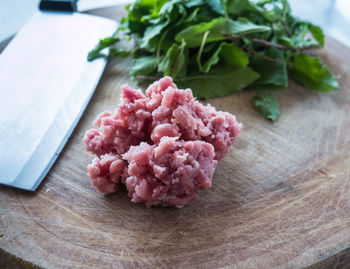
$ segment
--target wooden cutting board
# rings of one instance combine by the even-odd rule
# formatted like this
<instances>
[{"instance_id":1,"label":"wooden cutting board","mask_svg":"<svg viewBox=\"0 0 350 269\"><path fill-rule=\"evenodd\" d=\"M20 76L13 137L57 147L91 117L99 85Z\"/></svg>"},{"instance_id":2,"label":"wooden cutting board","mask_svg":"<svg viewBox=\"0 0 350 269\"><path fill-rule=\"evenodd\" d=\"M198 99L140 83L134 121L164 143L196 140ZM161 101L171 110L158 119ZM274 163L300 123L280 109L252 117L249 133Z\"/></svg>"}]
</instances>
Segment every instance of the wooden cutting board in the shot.
<instances>
[{"instance_id":1,"label":"wooden cutting board","mask_svg":"<svg viewBox=\"0 0 350 269\"><path fill-rule=\"evenodd\" d=\"M114 110L118 103L121 85L125 83L136 85L128 76L130 60L111 60L87 109L69 141L43 183L35 193L0 188L0 268L30 267L69 268L267 268L299 268L303 267L322 268L350 268L350 49L328 37L325 48L319 52L322 58L339 78L340 90L329 94L320 94L290 82L290 87L284 92L275 92L282 111L282 117L274 124L264 120L252 107L251 102L254 92L248 91L208 101L219 109L235 114L244 127L239 137L230 149L230 153L219 164L214 175L212 188L198 193L200 197L181 209L163 208L148 209L142 204L131 203L124 188L109 196L100 195L91 186L85 168L93 157L84 151L82 140L85 131L90 128L92 120L103 110ZM99 14L121 14L111 9L103 9Z\"/></svg>"}]
</instances>

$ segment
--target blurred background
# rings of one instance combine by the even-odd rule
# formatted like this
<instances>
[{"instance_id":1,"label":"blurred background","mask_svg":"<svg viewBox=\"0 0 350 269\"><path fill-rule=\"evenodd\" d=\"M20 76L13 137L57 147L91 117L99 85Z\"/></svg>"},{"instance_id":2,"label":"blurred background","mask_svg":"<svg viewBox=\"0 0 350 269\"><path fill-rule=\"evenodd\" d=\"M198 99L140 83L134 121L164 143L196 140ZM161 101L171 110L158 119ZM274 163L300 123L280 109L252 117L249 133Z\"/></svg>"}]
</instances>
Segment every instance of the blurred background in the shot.
<instances>
[{"instance_id":1,"label":"blurred background","mask_svg":"<svg viewBox=\"0 0 350 269\"><path fill-rule=\"evenodd\" d=\"M350 0L288 0L292 7L293 14L301 18L306 19L322 27L326 34L340 41L350 47ZM39 0L0 0L0 42L10 36L16 33L20 28L32 15L37 9ZM127 3L133 1L127 0L80 0L78 3L78 9L81 11L95 8Z\"/></svg>"}]
</instances>

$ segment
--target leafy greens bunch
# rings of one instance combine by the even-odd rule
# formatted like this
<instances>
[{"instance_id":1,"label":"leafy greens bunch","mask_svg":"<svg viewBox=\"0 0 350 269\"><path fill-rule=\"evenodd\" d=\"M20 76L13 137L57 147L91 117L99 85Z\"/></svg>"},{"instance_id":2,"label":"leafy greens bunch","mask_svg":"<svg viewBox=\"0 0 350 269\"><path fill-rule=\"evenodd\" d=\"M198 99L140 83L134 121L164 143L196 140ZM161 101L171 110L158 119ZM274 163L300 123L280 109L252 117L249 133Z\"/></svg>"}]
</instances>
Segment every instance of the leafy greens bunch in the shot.
<instances>
[{"instance_id":1,"label":"leafy greens bunch","mask_svg":"<svg viewBox=\"0 0 350 269\"><path fill-rule=\"evenodd\" d=\"M114 34L101 40L88 56L88 61L100 56L100 51L109 47L111 56L124 57L131 54L133 59L130 75L139 80L154 80L164 75L171 76L180 87L191 88L197 98L204 99L227 95L247 87L252 87L263 90L284 90L288 85L288 74L297 82L311 89L321 92L328 92L337 89L338 85L334 76L328 68L319 58L309 55L306 50L324 46L324 35L321 29L309 22L303 21L291 15L291 8L286 0L171 0L138 0L133 4L126 7L128 14L123 18L119 27ZM270 94L262 93L253 98L253 104L264 117L273 121L277 120L280 114L277 100ZM128 51L115 45L122 39L134 40L134 47Z\"/></svg>"}]
</instances>

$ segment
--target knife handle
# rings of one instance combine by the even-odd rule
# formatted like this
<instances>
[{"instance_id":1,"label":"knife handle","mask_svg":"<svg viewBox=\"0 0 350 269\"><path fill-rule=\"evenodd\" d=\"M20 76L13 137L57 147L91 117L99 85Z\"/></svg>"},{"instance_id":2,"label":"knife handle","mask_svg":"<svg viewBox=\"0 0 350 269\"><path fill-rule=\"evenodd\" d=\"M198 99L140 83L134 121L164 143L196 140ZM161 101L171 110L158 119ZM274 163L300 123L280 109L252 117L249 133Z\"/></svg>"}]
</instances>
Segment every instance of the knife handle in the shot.
<instances>
[{"instance_id":1,"label":"knife handle","mask_svg":"<svg viewBox=\"0 0 350 269\"><path fill-rule=\"evenodd\" d=\"M77 1L79 0L41 0L39 5L39 9L41 10L50 11L56 11L71 12L75 12L77 9Z\"/></svg>"}]
</instances>

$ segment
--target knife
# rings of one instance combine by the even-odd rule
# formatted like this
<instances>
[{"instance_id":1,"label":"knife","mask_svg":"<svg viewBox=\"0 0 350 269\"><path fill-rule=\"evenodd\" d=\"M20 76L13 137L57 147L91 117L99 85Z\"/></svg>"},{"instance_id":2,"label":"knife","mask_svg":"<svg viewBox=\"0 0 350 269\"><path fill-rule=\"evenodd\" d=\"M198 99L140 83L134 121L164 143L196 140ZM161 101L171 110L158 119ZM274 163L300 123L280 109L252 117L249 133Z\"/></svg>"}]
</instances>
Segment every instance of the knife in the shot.
<instances>
[{"instance_id":1,"label":"knife","mask_svg":"<svg viewBox=\"0 0 350 269\"><path fill-rule=\"evenodd\" d=\"M19 32L0 55L0 184L31 191L35 190L44 178L67 141L88 103L95 89L106 64L106 59L101 58L89 63L86 59L88 53L96 44L99 38L112 34L116 27L116 22L108 19L75 12L77 0L66 1L44 0L40 2L40 9Z\"/></svg>"}]
</instances>

